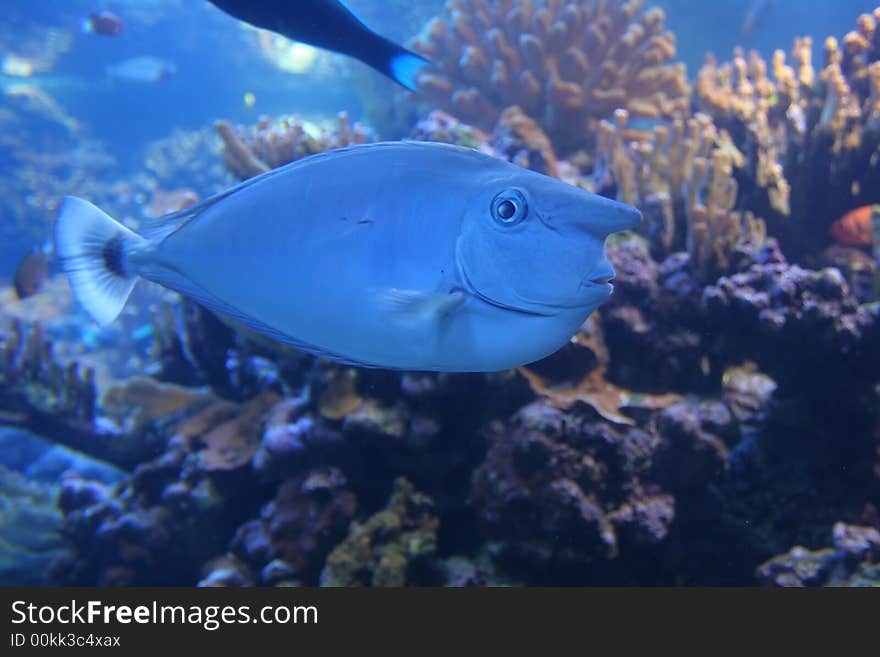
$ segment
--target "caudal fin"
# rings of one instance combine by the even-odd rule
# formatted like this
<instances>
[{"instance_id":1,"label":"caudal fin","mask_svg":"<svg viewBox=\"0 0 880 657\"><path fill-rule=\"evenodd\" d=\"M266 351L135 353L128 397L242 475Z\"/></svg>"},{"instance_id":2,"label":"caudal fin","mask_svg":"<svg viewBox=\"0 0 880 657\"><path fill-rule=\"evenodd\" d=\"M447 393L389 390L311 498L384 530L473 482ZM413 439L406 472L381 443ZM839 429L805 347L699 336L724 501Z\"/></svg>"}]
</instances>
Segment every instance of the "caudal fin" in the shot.
<instances>
[{"instance_id":1,"label":"caudal fin","mask_svg":"<svg viewBox=\"0 0 880 657\"><path fill-rule=\"evenodd\" d=\"M136 275L131 271L127 259L132 247L144 242L143 238L120 223L89 202L75 197L65 197L56 220L54 232L55 254L68 278L75 297L97 323L103 325L111 323L121 312L136 282Z\"/></svg>"},{"instance_id":2,"label":"caudal fin","mask_svg":"<svg viewBox=\"0 0 880 657\"><path fill-rule=\"evenodd\" d=\"M417 91L417 75L420 69L431 65L428 60L379 35L375 35L378 43L373 44L368 57L364 57L363 60L377 70L397 82L411 91Z\"/></svg>"},{"instance_id":3,"label":"caudal fin","mask_svg":"<svg viewBox=\"0 0 880 657\"><path fill-rule=\"evenodd\" d=\"M390 68L393 79L411 91L417 91L416 77L419 70L429 65L429 62L423 58L413 53L401 48L390 60Z\"/></svg>"}]
</instances>

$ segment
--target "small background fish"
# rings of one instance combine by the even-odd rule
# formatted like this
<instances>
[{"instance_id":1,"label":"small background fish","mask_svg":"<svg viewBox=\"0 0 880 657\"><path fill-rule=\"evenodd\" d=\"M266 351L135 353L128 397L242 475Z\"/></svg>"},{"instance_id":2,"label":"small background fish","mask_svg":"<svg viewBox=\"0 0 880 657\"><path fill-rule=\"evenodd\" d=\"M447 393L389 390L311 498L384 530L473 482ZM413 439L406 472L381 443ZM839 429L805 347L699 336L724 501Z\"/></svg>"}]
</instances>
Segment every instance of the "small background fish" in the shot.
<instances>
[{"instance_id":1,"label":"small background fish","mask_svg":"<svg viewBox=\"0 0 880 657\"><path fill-rule=\"evenodd\" d=\"M121 35L124 29L124 22L119 16L111 12L105 11L91 12L88 17L83 19L82 26L83 33L92 33L103 36L115 37Z\"/></svg>"},{"instance_id":2,"label":"small background fish","mask_svg":"<svg viewBox=\"0 0 880 657\"><path fill-rule=\"evenodd\" d=\"M110 77L128 82L143 83L157 83L169 79L177 72L177 67L174 63L158 57L150 56L137 56L107 67L107 72Z\"/></svg>"},{"instance_id":3,"label":"small background fish","mask_svg":"<svg viewBox=\"0 0 880 657\"><path fill-rule=\"evenodd\" d=\"M49 257L43 250L32 252L23 257L16 268L13 280L13 285L19 299L24 299L32 296L40 292L48 279L50 270Z\"/></svg>"},{"instance_id":4,"label":"small background fish","mask_svg":"<svg viewBox=\"0 0 880 657\"><path fill-rule=\"evenodd\" d=\"M872 216L878 206L874 205L866 205L850 211L835 221L830 228L830 234L839 243L851 246L870 246L873 241Z\"/></svg>"}]
</instances>

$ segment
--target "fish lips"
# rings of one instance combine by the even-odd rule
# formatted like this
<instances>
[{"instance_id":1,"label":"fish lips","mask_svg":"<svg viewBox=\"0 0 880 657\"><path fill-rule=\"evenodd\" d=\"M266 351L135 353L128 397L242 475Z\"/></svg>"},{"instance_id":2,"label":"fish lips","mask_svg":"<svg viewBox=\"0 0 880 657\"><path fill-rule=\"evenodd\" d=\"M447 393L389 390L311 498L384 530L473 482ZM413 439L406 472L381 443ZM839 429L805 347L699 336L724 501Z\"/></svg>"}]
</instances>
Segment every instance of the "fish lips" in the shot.
<instances>
[{"instance_id":1,"label":"fish lips","mask_svg":"<svg viewBox=\"0 0 880 657\"><path fill-rule=\"evenodd\" d=\"M611 294L614 288L613 283L616 273L606 259L601 265L593 270L584 277L580 284L580 288L588 288L593 287L603 289L607 295Z\"/></svg>"}]
</instances>

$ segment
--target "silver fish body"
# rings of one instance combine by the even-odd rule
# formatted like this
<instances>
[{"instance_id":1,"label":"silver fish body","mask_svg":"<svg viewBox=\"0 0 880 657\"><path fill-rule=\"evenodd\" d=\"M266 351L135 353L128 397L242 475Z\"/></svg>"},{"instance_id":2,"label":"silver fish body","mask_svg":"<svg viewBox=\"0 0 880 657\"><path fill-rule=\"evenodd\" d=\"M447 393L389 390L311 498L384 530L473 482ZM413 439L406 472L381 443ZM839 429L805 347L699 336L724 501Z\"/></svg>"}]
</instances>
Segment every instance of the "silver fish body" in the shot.
<instances>
[{"instance_id":1,"label":"silver fish body","mask_svg":"<svg viewBox=\"0 0 880 657\"><path fill-rule=\"evenodd\" d=\"M423 142L388 142L329 152L277 169L164 220L150 237L127 234L117 241L121 252L109 260L121 280L141 276L175 290L270 337L343 362L370 367L430 371L496 371L525 364L551 354L569 340L590 313L611 293L613 270L604 255L604 239L612 232L633 227L641 219L637 210L469 149ZM67 245L62 209L58 243Z\"/></svg>"}]
</instances>

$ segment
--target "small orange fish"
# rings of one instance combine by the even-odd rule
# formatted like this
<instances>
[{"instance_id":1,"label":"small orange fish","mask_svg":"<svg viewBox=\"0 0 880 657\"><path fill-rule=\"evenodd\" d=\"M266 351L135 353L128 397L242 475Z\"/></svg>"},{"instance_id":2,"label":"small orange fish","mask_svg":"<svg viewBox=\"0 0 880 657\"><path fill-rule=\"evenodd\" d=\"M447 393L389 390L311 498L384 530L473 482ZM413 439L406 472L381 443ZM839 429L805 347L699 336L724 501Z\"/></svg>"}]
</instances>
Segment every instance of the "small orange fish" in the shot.
<instances>
[{"instance_id":1,"label":"small orange fish","mask_svg":"<svg viewBox=\"0 0 880 657\"><path fill-rule=\"evenodd\" d=\"M850 246L870 246L872 242L872 215L873 205L866 205L853 210L847 213L833 223L830 228L830 234L835 241Z\"/></svg>"}]
</instances>

